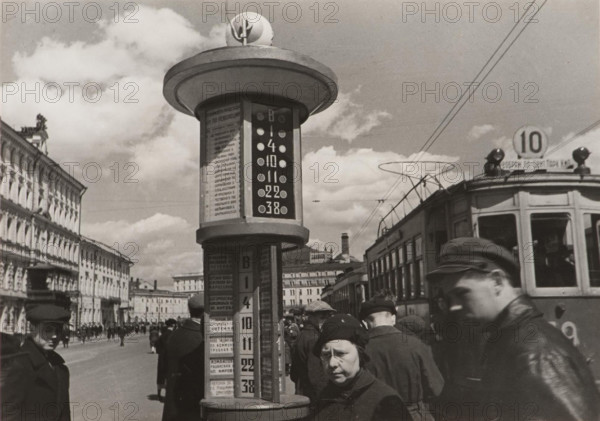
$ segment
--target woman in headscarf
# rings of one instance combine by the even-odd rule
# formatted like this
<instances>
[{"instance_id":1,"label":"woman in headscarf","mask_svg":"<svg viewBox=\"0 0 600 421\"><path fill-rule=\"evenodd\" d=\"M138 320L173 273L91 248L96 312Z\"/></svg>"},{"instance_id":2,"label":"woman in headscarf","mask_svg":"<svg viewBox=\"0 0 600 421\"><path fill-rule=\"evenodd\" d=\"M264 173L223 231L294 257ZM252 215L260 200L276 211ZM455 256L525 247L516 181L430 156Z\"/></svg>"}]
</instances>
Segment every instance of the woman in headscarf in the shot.
<instances>
[{"instance_id":1,"label":"woman in headscarf","mask_svg":"<svg viewBox=\"0 0 600 421\"><path fill-rule=\"evenodd\" d=\"M351 316L339 314L327 319L323 325L320 336L314 348L313 352L320 357L323 368L328 377L329 382L319 397L312 419L318 421L334 419L348 421L358 420L363 421L411 420L411 417L400 397L394 390L381 381L376 379L371 373L363 368L368 359L364 349L368 341L368 334L358 321Z\"/></svg>"}]
</instances>

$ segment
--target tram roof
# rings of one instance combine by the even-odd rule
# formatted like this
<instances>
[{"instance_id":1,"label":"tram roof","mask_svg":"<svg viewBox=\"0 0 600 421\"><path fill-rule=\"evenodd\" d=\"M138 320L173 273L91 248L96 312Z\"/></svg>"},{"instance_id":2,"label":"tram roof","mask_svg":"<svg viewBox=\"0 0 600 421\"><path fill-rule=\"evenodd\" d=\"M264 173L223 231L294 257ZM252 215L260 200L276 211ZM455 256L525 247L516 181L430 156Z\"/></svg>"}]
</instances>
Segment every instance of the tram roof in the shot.
<instances>
[{"instance_id":1,"label":"tram roof","mask_svg":"<svg viewBox=\"0 0 600 421\"><path fill-rule=\"evenodd\" d=\"M509 188L516 189L542 186L548 188L576 190L583 187L600 189L600 175L594 174L587 174L583 175L569 172L550 172L543 170L542 171L530 172L514 171L507 174L496 176L480 175L468 180L463 180L448 187L439 189L432 193L418 205L416 206L383 234L378 237L372 245L365 250L365 254L380 243L398 227L403 225L404 221L412 217L422 210L456 195L460 192L468 193L480 190L505 189Z\"/></svg>"}]
</instances>

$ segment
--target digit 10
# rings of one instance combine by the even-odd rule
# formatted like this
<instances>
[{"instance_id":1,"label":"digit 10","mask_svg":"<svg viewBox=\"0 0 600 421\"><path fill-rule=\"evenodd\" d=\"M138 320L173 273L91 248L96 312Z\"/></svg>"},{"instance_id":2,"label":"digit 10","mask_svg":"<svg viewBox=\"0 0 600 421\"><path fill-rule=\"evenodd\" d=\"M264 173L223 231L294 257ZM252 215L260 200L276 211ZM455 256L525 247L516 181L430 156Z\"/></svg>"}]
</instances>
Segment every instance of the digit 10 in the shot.
<instances>
[{"instance_id":1,"label":"digit 10","mask_svg":"<svg viewBox=\"0 0 600 421\"><path fill-rule=\"evenodd\" d=\"M521 134L521 152L524 154L528 152L528 150L534 153L540 152L542 148L542 137L541 133L537 131L532 131L528 137L529 141L527 146L526 129Z\"/></svg>"}]
</instances>

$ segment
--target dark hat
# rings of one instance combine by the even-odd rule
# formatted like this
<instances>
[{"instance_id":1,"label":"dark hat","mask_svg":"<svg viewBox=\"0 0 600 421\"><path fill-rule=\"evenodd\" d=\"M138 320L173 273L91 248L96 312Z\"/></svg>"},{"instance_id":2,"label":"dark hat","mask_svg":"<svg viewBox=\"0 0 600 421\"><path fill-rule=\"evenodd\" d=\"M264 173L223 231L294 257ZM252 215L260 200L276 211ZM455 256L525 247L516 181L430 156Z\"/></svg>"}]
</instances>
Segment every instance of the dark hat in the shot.
<instances>
[{"instance_id":1,"label":"dark hat","mask_svg":"<svg viewBox=\"0 0 600 421\"><path fill-rule=\"evenodd\" d=\"M34 324L42 322L49 322L64 323L68 322L71 316L70 312L64 308L53 304L44 303L42 304L26 304L26 319Z\"/></svg>"},{"instance_id":2,"label":"dark hat","mask_svg":"<svg viewBox=\"0 0 600 421\"><path fill-rule=\"evenodd\" d=\"M318 356L320 355L322 347L328 342L334 340L347 340L362 348L364 348L368 342L369 337L367 332L363 327L358 320L351 316L346 314L337 314L327 319L323 324L321 329L321 333L313 349L313 353Z\"/></svg>"},{"instance_id":3,"label":"dark hat","mask_svg":"<svg viewBox=\"0 0 600 421\"><path fill-rule=\"evenodd\" d=\"M306 313L332 312L336 312L336 310L332 308L329 304L325 302L320 300L316 300L306 305L305 310Z\"/></svg>"},{"instance_id":4,"label":"dark hat","mask_svg":"<svg viewBox=\"0 0 600 421\"><path fill-rule=\"evenodd\" d=\"M399 319L396 324L396 328L405 329L417 335L421 335L423 333L427 330L427 325L424 319L419 316L415 315L408 315Z\"/></svg>"},{"instance_id":5,"label":"dark hat","mask_svg":"<svg viewBox=\"0 0 600 421\"><path fill-rule=\"evenodd\" d=\"M167 319L165 323L167 325L165 326L171 327L169 326L174 326L178 323L177 322L175 319L171 318Z\"/></svg>"},{"instance_id":6,"label":"dark hat","mask_svg":"<svg viewBox=\"0 0 600 421\"><path fill-rule=\"evenodd\" d=\"M438 268L428 273L426 278L430 281L437 281L442 279L444 275L464 272L471 270L486 272L499 268L504 269L514 280L518 279L519 273L519 265L512 253L503 247L483 238L469 237L460 237L452 240L446 243L442 248L440 255Z\"/></svg>"},{"instance_id":7,"label":"dark hat","mask_svg":"<svg viewBox=\"0 0 600 421\"><path fill-rule=\"evenodd\" d=\"M189 298L188 302L188 306L189 310L196 310L203 311L204 309L204 299L203 295L197 294Z\"/></svg>"},{"instance_id":8,"label":"dark hat","mask_svg":"<svg viewBox=\"0 0 600 421\"><path fill-rule=\"evenodd\" d=\"M360 311L359 315L360 319L364 319L368 316L373 313L386 311L395 314L397 313L396 308L392 300L387 300L383 297L377 296L368 301L361 304Z\"/></svg>"}]
</instances>

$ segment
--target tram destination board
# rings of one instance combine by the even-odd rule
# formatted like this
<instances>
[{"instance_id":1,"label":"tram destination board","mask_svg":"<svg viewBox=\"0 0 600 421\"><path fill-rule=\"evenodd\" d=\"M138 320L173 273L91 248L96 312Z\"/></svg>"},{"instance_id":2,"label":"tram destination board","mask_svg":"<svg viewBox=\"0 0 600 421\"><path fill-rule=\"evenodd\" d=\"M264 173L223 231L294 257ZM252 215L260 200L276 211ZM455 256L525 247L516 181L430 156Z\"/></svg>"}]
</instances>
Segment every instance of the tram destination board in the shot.
<instances>
[{"instance_id":1,"label":"tram destination board","mask_svg":"<svg viewBox=\"0 0 600 421\"><path fill-rule=\"evenodd\" d=\"M257 217L291 219L295 219L295 215L293 141L293 116L291 108L269 106L252 103L252 186L253 216Z\"/></svg>"}]
</instances>

